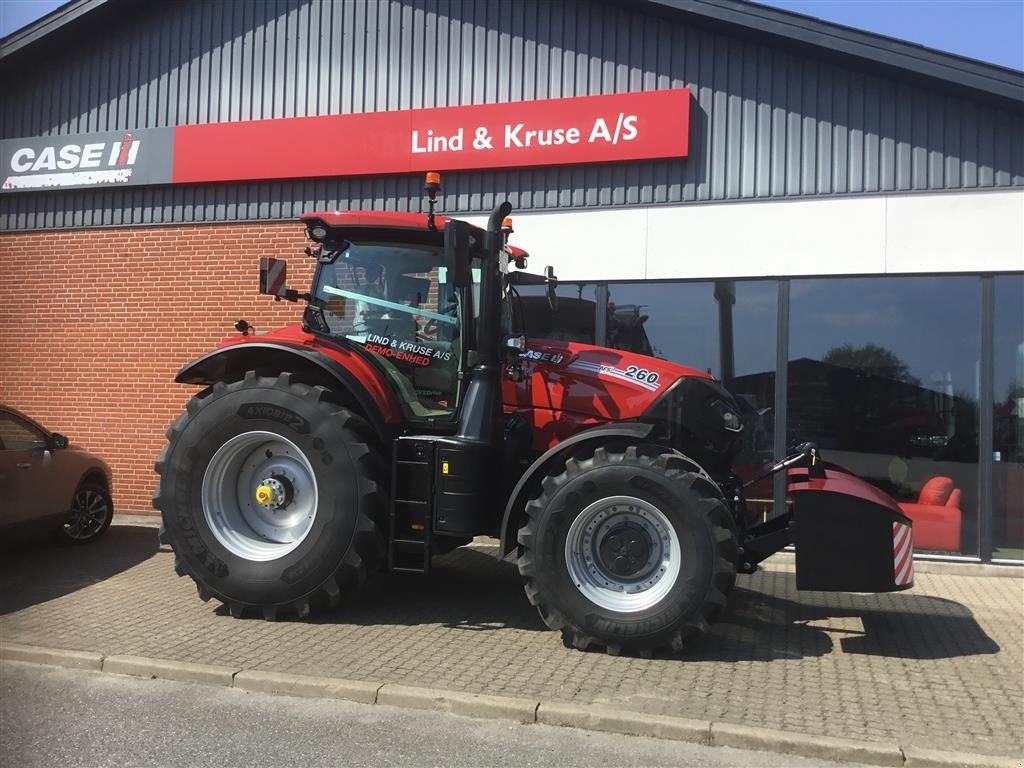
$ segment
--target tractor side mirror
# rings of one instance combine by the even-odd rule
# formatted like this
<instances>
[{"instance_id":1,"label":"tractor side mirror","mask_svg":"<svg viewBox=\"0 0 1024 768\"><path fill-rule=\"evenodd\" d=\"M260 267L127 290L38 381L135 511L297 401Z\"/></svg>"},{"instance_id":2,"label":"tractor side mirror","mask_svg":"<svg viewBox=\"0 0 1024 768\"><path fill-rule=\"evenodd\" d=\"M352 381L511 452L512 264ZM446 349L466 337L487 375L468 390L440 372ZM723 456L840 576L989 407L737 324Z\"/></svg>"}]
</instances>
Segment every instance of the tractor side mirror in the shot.
<instances>
[{"instance_id":1,"label":"tractor side mirror","mask_svg":"<svg viewBox=\"0 0 1024 768\"><path fill-rule=\"evenodd\" d=\"M545 269L545 279L547 286L547 297L550 309L555 313L558 309L558 298L556 292L558 281L554 273L553 267L547 266Z\"/></svg>"},{"instance_id":2,"label":"tractor side mirror","mask_svg":"<svg viewBox=\"0 0 1024 768\"><path fill-rule=\"evenodd\" d=\"M297 301L300 297L297 291L286 288L287 268L287 260L268 257L260 257L259 293L273 296L276 302L282 299L289 301Z\"/></svg>"},{"instance_id":3,"label":"tractor side mirror","mask_svg":"<svg viewBox=\"0 0 1024 768\"><path fill-rule=\"evenodd\" d=\"M463 222L455 220L449 220L445 227L446 248L450 257L450 262L453 266L453 286L457 288L467 288L472 286L472 275L470 267L471 258L470 253L470 235L469 226Z\"/></svg>"}]
</instances>

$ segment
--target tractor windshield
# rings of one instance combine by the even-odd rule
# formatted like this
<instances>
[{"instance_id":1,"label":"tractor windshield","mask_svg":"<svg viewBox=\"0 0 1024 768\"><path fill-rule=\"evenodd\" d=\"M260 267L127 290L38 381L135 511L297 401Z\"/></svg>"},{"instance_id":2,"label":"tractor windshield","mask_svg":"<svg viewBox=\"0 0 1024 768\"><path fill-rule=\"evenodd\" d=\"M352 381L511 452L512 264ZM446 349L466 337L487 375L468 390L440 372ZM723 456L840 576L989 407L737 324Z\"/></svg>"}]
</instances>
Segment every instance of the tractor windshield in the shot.
<instances>
[{"instance_id":1,"label":"tractor windshield","mask_svg":"<svg viewBox=\"0 0 1024 768\"><path fill-rule=\"evenodd\" d=\"M371 353L385 372L410 418L421 420L453 419L459 397L458 376L462 355L461 299L450 279L442 247L397 243L351 244L332 261L319 266L314 284L313 303L322 309L331 336L345 339Z\"/></svg>"}]
</instances>

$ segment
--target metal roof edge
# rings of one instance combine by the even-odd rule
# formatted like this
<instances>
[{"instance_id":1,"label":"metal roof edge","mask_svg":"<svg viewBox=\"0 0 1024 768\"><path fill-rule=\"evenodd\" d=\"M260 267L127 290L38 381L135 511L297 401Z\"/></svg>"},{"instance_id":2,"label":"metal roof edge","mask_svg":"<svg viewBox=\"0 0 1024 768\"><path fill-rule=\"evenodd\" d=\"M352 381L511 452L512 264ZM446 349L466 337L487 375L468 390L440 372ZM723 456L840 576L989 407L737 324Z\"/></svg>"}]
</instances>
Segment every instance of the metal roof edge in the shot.
<instances>
[{"instance_id":1,"label":"metal roof edge","mask_svg":"<svg viewBox=\"0 0 1024 768\"><path fill-rule=\"evenodd\" d=\"M629 0L629 4L638 10L656 7L673 14L739 28L761 35L768 35L833 53L855 58L978 91L1012 101L1020 105L1024 104L1024 72L941 51L898 39L841 25L804 15L745 0Z\"/></svg>"},{"instance_id":2,"label":"metal roof edge","mask_svg":"<svg viewBox=\"0 0 1024 768\"><path fill-rule=\"evenodd\" d=\"M89 13L106 4L110 0L70 0L39 19L5 37L0 38L0 59L3 59L35 43L45 36L62 28Z\"/></svg>"}]
</instances>

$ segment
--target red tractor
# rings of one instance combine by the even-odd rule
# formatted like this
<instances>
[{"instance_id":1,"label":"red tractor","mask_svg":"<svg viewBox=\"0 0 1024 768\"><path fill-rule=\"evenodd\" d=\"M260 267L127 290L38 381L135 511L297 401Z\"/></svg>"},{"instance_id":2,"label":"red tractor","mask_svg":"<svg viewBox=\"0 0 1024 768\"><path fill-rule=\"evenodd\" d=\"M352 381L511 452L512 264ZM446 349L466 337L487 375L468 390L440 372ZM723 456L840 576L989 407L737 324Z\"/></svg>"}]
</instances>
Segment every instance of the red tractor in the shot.
<instances>
[{"instance_id":1,"label":"red tractor","mask_svg":"<svg viewBox=\"0 0 1024 768\"><path fill-rule=\"evenodd\" d=\"M510 204L495 208L485 229L433 213L438 179L429 177L430 213L330 212L304 215L316 268L311 289L304 295L286 287L284 261L262 259L261 292L306 303L301 324L257 335L241 320L238 335L181 369L177 382L205 385L168 430L169 442L155 464L161 480L153 501L163 518L161 540L174 548L177 573L194 578L202 599L216 597L236 616L252 611L269 619L338 605L383 565L394 571L428 573L432 559L481 535L500 538L499 558L515 553L527 597L568 645L649 654L662 647L677 651L721 612L736 578L788 544L796 544L799 589L892 592L912 585L911 523L889 497L839 468L825 463L809 443L762 474L787 470L792 509L754 525L745 513L744 486L732 469L744 426L735 398L708 374L659 359L580 343L525 338L520 285L547 285L553 307L555 277L527 274L525 252L508 246Z\"/></svg>"}]
</instances>

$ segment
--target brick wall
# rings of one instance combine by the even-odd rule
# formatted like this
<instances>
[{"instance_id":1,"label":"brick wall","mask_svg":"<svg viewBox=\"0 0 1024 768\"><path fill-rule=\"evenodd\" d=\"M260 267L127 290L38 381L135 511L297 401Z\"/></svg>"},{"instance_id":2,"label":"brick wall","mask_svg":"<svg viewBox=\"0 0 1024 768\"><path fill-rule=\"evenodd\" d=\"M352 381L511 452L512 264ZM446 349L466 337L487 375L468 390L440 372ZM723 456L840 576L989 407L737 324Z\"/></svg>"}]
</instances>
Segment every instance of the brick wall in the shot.
<instances>
[{"instance_id":1,"label":"brick wall","mask_svg":"<svg viewBox=\"0 0 1024 768\"><path fill-rule=\"evenodd\" d=\"M236 333L231 325L243 317L262 331L299 320L302 304L278 303L257 293L259 255L289 257L289 285L302 289L307 288L314 263L300 252L305 243L302 224L285 222L268 224L165 226L0 234L0 401L24 412L107 460L114 473L114 505L119 512L151 513L151 497L157 478L151 465L165 442L164 431L197 388L175 384L172 378L184 363L210 350L224 337Z\"/></svg>"}]
</instances>

